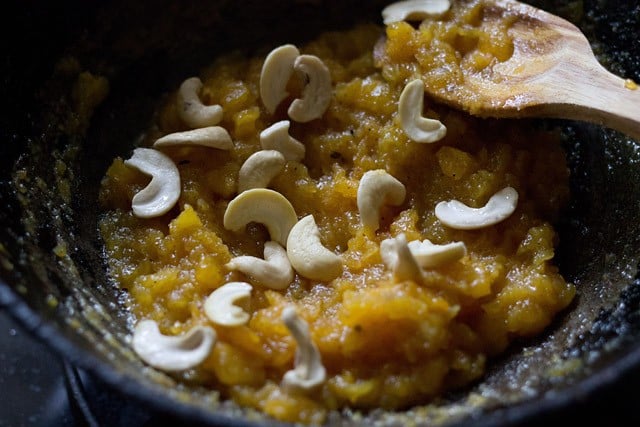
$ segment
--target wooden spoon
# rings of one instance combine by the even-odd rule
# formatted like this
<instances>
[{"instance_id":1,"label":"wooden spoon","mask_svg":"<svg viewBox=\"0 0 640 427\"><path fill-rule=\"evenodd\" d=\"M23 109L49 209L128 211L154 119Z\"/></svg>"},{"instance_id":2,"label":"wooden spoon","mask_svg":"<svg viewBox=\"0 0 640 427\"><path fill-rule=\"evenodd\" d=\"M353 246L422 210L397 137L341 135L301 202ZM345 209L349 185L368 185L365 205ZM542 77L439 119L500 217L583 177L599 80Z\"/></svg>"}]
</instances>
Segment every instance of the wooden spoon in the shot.
<instances>
[{"instance_id":1,"label":"wooden spoon","mask_svg":"<svg viewBox=\"0 0 640 427\"><path fill-rule=\"evenodd\" d=\"M640 89L632 81L623 79L610 73L598 63L586 38L577 27L565 20L551 14L514 0L485 1L485 16L494 16L499 19L504 16L514 16L515 20L508 34L513 38L514 48L512 58L497 64L488 72L465 74L463 91L449 88L430 88L427 83L425 90L440 101L479 116L496 117L541 117L571 119L591 122L621 131L640 141ZM474 97L460 96L465 93L473 93Z\"/></svg>"}]
</instances>

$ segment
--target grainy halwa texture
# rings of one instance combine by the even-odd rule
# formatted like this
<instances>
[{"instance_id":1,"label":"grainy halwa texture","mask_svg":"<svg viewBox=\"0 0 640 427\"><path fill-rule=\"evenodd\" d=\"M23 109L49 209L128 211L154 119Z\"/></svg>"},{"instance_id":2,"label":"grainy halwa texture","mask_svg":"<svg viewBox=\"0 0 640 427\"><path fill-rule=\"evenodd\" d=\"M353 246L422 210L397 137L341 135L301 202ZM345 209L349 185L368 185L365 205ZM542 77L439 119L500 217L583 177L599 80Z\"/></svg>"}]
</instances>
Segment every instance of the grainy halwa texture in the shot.
<instances>
[{"instance_id":1,"label":"grainy halwa texture","mask_svg":"<svg viewBox=\"0 0 640 427\"><path fill-rule=\"evenodd\" d=\"M300 50L320 57L330 69L334 85L333 99L323 118L306 124L291 123L291 134L307 146L303 162L289 162L270 186L290 199L299 218L313 213L325 246L342 255L344 274L327 284L297 277L285 291L273 291L255 285L245 309L252 315L248 325L230 328L213 325L203 313L203 301L213 290L230 281L249 279L223 267L234 255L260 256L268 235L262 226L252 224L244 234L226 231L221 223L227 203L236 195L237 173L245 158L260 149L259 131L286 117L287 99L273 115L267 113L258 97L259 74L264 56L248 59L240 55L222 57L203 73L205 102L224 106L223 125L232 135L236 147L229 152L199 147L163 149L179 166L183 189L177 207L158 219L138 219L131 214L131 198L149 179L116 159L107 172L100 195L105 210L100 226L113 279L130 294L131 311L140 319L155 319L165 334L178 334L202 323L216 328L219 340L203 365L179 375L184 380L217 388L241 404L255 407L280 420L321 423L329 410L343 407L396 409L423 402L444 391L467 384L482 375L487 357L503 351L514 338L540 333L556 313L569 304L575 292L551 262L557 237L551 225L568 197L568 171L557 134L540 129L534 122L481 120L433 104L424 114L441 120L449 129L446 138L432 145L411 142L397 124L397 101L407 79L402 72L374 67L372 51L383 30L375 26L363 26L347 32L325 34ZM438 244L464 240L469 254L457 262L426 271L423 281L395 281L380 259L379 242L403 232L409 240L428 239ZM309 324L312 338L321 352L329 377L319 391L307 396L286 394L279 386L283 374L293 366L295 343L280 319L281 310L291 303ZM502 223L477 231L458 231L443 226L433 214L436 203L455 198L473 207L483 206L491 195L508 185L516 188L520 197L516 212ZM357 185L365 171L383 168L406 185L408 197L400 207L384 208L380 229L375 233L362 231L356 206ZM175 112L175 94L160 108L156 126L149 130L144 146L149 145L160 135L185 129ZM382 54L385 61L402 52L390 50ZM295 98L301 86L294 83L290 89Z\"/></svg>"},{"instance_id":2,"label":"grainy halwa texture","mask_svg":"<svg viewBox=\"0 0 640 427\"><path fill-rule=\"evenodd\" d=\"M427 19L418 24L401 21L390 24L387 29L387 40L386 53L381 59L384 64L383 70L385 78L394 80L401 78L419 78L423 80L431 93L436 94L442 99L464 99L464 104L472 113L478 111L486 101L484 97L478 97L472 88L484 82L502 83L501 73L493 73L493 67L511 58L514 52L514 43L508 31L517 18L515 14L495 5L493 1L477 0L458 0L451 2L455 5L440 19ZM535 26L531 26L531 33L536 31Z\"/></svg>"}]
</instances>

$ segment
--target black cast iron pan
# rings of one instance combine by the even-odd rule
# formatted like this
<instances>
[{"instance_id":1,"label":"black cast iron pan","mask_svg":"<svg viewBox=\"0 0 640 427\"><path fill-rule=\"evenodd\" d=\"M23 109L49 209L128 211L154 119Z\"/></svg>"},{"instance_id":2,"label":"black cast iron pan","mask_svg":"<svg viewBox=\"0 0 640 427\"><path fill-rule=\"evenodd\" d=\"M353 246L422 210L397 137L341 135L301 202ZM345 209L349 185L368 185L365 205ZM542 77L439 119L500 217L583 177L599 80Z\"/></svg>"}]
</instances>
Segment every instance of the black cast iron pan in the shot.
<instances>
[{"instance_id":1,"label":"black cast iron pan","mask_svg":"<svg viewBox=\"0 0 640 427\"><path fill-rule=\"evenodd\" d=\"M120 296L106 278L96 224L98 212L97 185L113 157L130 152L138 134L148 126L159 98L222 53L237 48L251 49L270 44L306 41L324 30L342 28L364 21L378 22L384 1L360 2L356 0L201 1L181 2L166 0L129 2L117 0L99 5L72 0L58 4L43 1L9 2L3 27L0 96L4 106L0 119L0 271L0 304L40 338L71 361L83 367L116 390L184 420L215 425L265 425L273 423L201 390L177 384L165 375L145 368L128 347L129 318ZM576 283L579 293L573 305L539 338L517 343L508 354L493 363L483 381L427 406L396 413L374 411L359 418L348 413L331 415L329 423L347 425L377 422L399 426L409 421L437 425L515 425L588 400L593 394L640 370L640 162L640 143L603 128L571 122L551 121L540 125L562 127L572 175L572 202L559 226L561 242L557 258L565 278ZM640 81L640 1L557 1L530 2L571 19L585 31L604 64L617 74ZM79 123L72 87L82 69L109 79L109 95L97 106L88 126L69 131L70 123Z\"/></svg>"}]
</instances>

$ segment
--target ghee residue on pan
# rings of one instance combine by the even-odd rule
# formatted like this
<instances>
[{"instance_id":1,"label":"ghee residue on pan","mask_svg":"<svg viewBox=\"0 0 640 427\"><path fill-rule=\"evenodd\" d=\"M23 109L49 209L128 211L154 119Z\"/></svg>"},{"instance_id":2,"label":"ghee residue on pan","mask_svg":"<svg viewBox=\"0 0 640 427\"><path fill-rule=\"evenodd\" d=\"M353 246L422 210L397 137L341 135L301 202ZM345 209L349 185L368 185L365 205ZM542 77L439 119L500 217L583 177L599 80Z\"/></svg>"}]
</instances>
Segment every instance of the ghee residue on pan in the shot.
<instances>
[{"instance_id":1,"label":"ghee residue on pan","mask_svg":"<svg viewBox=\"0 0 640 427\"><path fill-rule=\"evenodd\" d=\"M214 325L204 313L204 302L212 292L229 282L251 280L225 266L233 257L243 255L261 256L269 235L262 225L251 224L244 233L224 229L223 216L230 201L236 196L238 173L245 160L260 149L259 132L287 117L286 106L301 93L302 82L291 81L288 98L270 115L259 99L259 79L264 56L246 58L239 54L221 57L202 73L204 104L220 104L225 112L220 125L229 131L235 145L228 151L197 146L161 148L178 166L182 189L177 205L163 216L147 219L135 218L130 207L133 196L150 182L148 177L115 158L103 181L100 198L105 211L99 225L112 278L130 294L130 307L138 319L156 320L164 334L177 336L200 324L214 328L218 338L209 356L198 367L175 375L192 384L201 384L221 391L240 404L256 408L279 420L322 423L328 411L345 407L399 409L424 402L445 391L466 385L482 376L487 358L502 352L514 338L539 334L574 297L575 289L562 278L552 261L557 240L552 224L568 199L568 171L558 135L528 121L480 120L426 101L424 116L440 120L447 128L447 137L431 145L412 142L397 123L398 99L413 69L422 70L426 61L444 61L440 66L430 67L426 84L450 85L449 64L461 51L471 53L478 67L509 52L506 28L493 28L489 34L469 29L464 21L481 19L474 3L441 18L459 17L457 23L435 21L429 44L408 23L392 24L387 28L387 45L374 62L373 50L384 30L372 25L322 35L299 51L318 56L330 70L333 92L329 107L321 118L307 123L291 123L289 133L307 148L302 162L289 160L268 186L290 200L299 219L313 214L324 246L342 258L342 274L328 282L307 279L297 274L285 290L272 290L254 283L250 297L239 304L250 317L248 324L230 327ZM381 259L380 242L403 233L409 241L427 239L436 244L464 242L468 254L456 261L425 270L421 279L397 281ZM293 366L297 345L281 319L283 308L292 306L309 327L310 336L319 351L328 377L314 393L291 393L281 387L282 378ZM478 230L456 230L442 225L433 210L440 201L457 199L472 207L482 207L492 195L508 186L520 194L516 211L503 222ZM383 206L379 228L375 233L362 229L356 199L359 182L365 172L382 168L406 186L406 198L400 206ZM144 147L166 134L187 130L177 114L174 94L160 109L155 126L148 130Z\"/></svg>"}]
</instances>

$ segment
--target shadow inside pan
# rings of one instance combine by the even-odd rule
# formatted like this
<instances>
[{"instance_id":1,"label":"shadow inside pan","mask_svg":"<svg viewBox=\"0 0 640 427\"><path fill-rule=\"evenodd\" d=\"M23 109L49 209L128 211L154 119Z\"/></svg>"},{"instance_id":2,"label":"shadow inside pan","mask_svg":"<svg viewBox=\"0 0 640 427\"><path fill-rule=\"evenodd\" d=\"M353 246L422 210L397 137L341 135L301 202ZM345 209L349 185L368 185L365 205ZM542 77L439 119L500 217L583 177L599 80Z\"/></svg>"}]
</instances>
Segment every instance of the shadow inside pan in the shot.
<instances>
[{"instance_id":1,"label":"shadow inside pan","mask_svg":"<svg viewBox=\"0 0 640 427\"><path fill-rule=\"evenodd\" d=\"M191 2L188 6L167 0L157 2L113 2L97 10L73 2L56 12L62 21L81 21L83 25L53 32L49 67L20 66L31 58L24 53L8 56L4 90L19 111L3 118L3 151L0 199L4 206L0 216L0 270L6 285L0 286L0 301L43 339L72 360L89 369L115 388L192 420L215 423L247 420L254 415L227 402L220 402L217 395L178 384L168 376L144 367L128 347L129 315L118 292L106 276L97 226L97 187L112 158L129 154L139 134L148 127L159 99L222 52L241 47L303 41L329 28L341 28L359 21L378 21L383 2L370 2L365 6L352 0L318 2L306 1ZM372 412L356 423L378 421L401 424L407 415L414 421L441 424L470 421L485 413L486 422L524 419L542 408L571 403L576 397L612 380L640 361L640 283L636 277L640 254L640 150L637 143L595 126L551 121L543 125L563 127L572 177L572 201L559 227L561 244L558 250L558 262L565 278L578 286L577 300L540 338L516 344L511 352L493 363L483 381L438 402L403 413ZM561 2L535 2L578 21L615 72L640 81L639 1L629 1L626 8L609 7L607 1ZM83 130L72 88L82 70L107 77L110 87L109 96L96 108L88 128ZM40 15L26 13L24 19L50 27L46 6ZM52 74L32 98L18 94ZM336 413L329 422L356 424L355 418ZM294 6L296 20L277 12ZM34 38L31 43L44 43L44 38Z\"/></svg>"}]
</instances>

